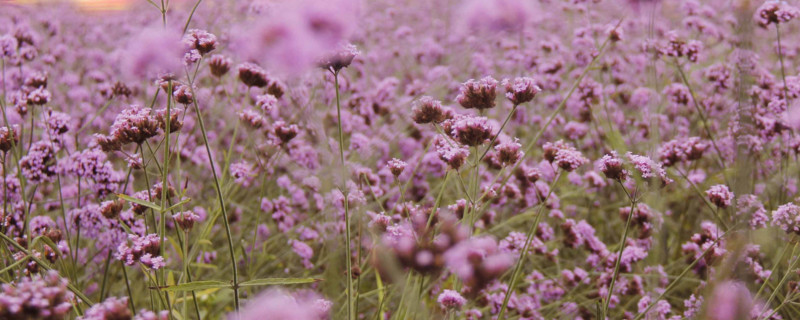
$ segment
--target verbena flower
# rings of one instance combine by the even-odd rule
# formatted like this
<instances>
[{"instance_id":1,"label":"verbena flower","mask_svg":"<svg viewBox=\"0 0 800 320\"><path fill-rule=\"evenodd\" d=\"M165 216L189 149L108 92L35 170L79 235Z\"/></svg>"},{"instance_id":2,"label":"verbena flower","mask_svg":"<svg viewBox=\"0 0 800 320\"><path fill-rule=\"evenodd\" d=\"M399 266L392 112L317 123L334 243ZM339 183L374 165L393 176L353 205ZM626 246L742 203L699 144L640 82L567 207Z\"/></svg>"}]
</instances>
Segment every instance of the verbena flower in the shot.
<instances>
[{"instance_id":1,"label":"verbena flower","mask_svg":"<svg viewBox=\"0 0 800 320\"><path fill-rule=\"evenodd\" d=\"M0 294L0 318L13 320L18 319L61 319L66 317L71 313L74 296L67 288L67 281L59 276L57 272L52 270L40 276L23 277L15 283L3 284Z\"/></svg>"},{"instance_id":2,"label":"verbena flower","mask_svg":"<svg viewBox=\"0 0 800 320\"><path fill-rule=\"evenodd\" d=\"M496 93L498 82L490 76L487 76L479 80L471 79L461 85L459 94L456 99L461 106L468 109L473 109L482 110L494 108L495 104Z\"/></svg>"}]
</instances>

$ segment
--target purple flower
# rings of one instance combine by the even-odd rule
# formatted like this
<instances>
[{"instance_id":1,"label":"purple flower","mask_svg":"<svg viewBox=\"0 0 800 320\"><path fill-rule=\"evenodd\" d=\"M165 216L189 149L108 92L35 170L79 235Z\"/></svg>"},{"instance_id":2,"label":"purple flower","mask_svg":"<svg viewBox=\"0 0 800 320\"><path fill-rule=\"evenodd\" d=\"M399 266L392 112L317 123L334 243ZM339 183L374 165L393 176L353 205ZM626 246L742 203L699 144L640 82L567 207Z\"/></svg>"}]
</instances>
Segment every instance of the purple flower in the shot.
<instances>
[{"instance_id":1,"label":"purple flower","mask_svg":"<svg viewBox=\"0 0 800 320\"><path fill-rule=\"evenodd\" d=\"M536 84L534 78L524 77L518 77L520 78L508 79L504 79L502 84L505 88L507 98L515 105L519 105L527 102L533 100L537 93L541 92L541 88Z\"/></svg>"},{"instance_id":2,"label":"purple flower","mask_svg":"<svg viewBox=\"0 0 800 320\"><path fill-rule=\"evenodd\" d=\"M622 159L620 159L615 151L611 151L611 153L605 155L599 160L598 165L599 170L607 177L611 179L618 180L622 181L627 180L628 174L627 170L624 169Z\"/></svg>"},{"instance_id":3,"label":"purple flower","mask_svg":"<svg viewBox=\"0 0 800 320\"><path fill-rule=\"evenodd\" d=\"M709 188L706 192L708 199L718 207L724 209L731 205L731 200L733 199L734 195L726 185L714 185Z\"/></svg>"},{"instance_id":4,"label":"purple flower","mask_svg":"<svg viewBox=\"0 0 800 320\"><path fill-rule=\"evenodd\" d=\"M667 176L667 175L661 164L654 161L648 157L634 154L629 151L626 155L628 159L633 165L641 174L642 178L647 180L653 178L658 177L665 185L674 181Z\"/></svg>"},{"instance_id":5,"label":"purple flower","mask_svg":"<svg viewBox=\"0 0 800 320\"><path fill-rule=\"evenodd\" d=\"M283 319L306 320L320 320L327 319L332 306L331 302L322 298L316 293L308 291L300 291L292 293L281 289L269 289L254 297L243 307L238 316L234 315L229 316L229 319L250 320L279 320Z\"/></svg>"},{"instance_id":6,"label":"purple flower","mask_svg":"<svg viewBox=\"0 0 800 320\"><path fill-rule=\"evenodd\" d=\"M509 140L499 144L494 148L497 153L497 160L501 162L504 165L511 165L515 164L518 160L524 156L524 152L520 150L522 146L520 145L518 137L513 140Z\"/></svg>"},{"instance_id":7,"label":"purple flower","mask_svg":"<svg viewBox=\"0 0 800 320\"><path fill-rule=\"evenodd\" d=\"M436 124L440 123L451 117L450 110L445 109L441 104L441 102L428 96L422 96L419 100L415 101L412 110L412 120L419 124L433 123Z\"/></svg>"},{"instance_id":8,"label":"purple flower","mask_svg":"<svg viewBox=\"0 0 800 320\"><path fill-rule=\"evenodd\" d=\"M472 147L480 145L488 141L492 135L492 128L488 123L488 119L484 117L471 116L462 116L454 119L450 126L452 129L450 133L455 140L464 145Z\"/></svg>"},{"instance_id":9,"label":"purple flower","mask_svg":"<svg viewBox=\"0 0 800 320\"><path fill-rule=\"evenodd\" d=\"M498 277L511 267L514 262L513 257L509 254L500 250L495 239L488 236L482 237L474 237L461 242L456 246L445 252L444 257L446 266L467 285L474 291L478 291L490 282Z\"/></svg>"},{"instance_id":10,"label":"purple flower","mask_svg":"<svg viewBox=\"0 0 800 320\"><path fill-rule=\"evenodd\" d=\"M462 84L459 94L456 99L460 105L467 109L472 109L483 110L493 108L495 105L496 91L498 83L495 79L490 76L487 76L479 80L471 79Z\"/></svg>"},{"instance_id":11,"label":"purple flower","mask_svg":"<svg viewBox=\"0 0 800 320\"><path fill-rule=\"evenodd\" d=\"M407 163L396 158L394 158L389 161L388 160L387 166L392 174L396 177L398 177L405 169L407 165Z\"/></svg>"},{"instance_id":12,"label":"purple flower","mask_svg":"<svg viewBox=\"0 0 800 320\"><path fill-rule=\"evenodd\" d=\"M19 164L23 175L29 182L36 183L49 182L56 174L55 168L56 160L55 151L52 146L52 143L47 141L38 141L32 145L27 155L21 158Z\"/></svg>"},{"instance_id":13,"label":"purple flower","mask_svg":"<svg viewBox=\"0 0 800 320\"><path fill-rule=\"evenodd\" d=\"M56 271L52 270L40 276L23 277L14 284L3 284L0 294L0 319L62 319L67 317L72 309L73 294L67 288L67 281L61 278Z\"/></svg>"},{"instance_id":14,"label":"purple flower","mask_svg":"<svg viewBox=\"0 0 800 320\"><path fill-rule=\"evenodd\" d=\"M755 311L756 315L760 314L761 308L757 308L757 310L752 310L755 306L752 299L752 295L744 283L736 281L725 281L716 285L711 296L708 300L707 313L708 319L719 320L733 320L745 318L751 318L751 311Z\"/></svg>"},{"instance_id":15,"label":"purple flower","mask_svg":"<svg viewBox=\"0 0 800 320\"><path fill-rule=\"evenodd\" d=\"M777 209L772 212L772 217L773 221L772 224L778 226L783 230L788 233L795 233L800 234L800 207L792 203L788 203L778 207Z\"/></svg>"},{"instance_id":16,"label":"purple flower","mask_svg":"<svg viewBox=\"0 0 800 320\"><path fill-rule=\"evenodd\" d=\"M191 230L195 222L199 220L199 216L191 211L184 211L176 213L172 216L178 226L180 226L183 230L187 231Z\"/></svg>"},{"instance_id":17,"label":"purple flower","mask_svg":"<svg viewBox=\"0 0 800 320\"><path fill-rule=\"evenodd\" d=\"M466 303L466 299L463 297L457 291L446 289L438 296L437 301L443 309L449 310L450 309L459 309Z\"/></svg>"},{"instance_id":18,"label":"purple flower","mask_svg":"<svg viewBox=\"0 0 800 320\"><path fill-rule=\"evenodd\" d=\"M468 148L456 143L456 142L445 140L448 138L438 138L435 143L436 152L441 160L448 164L449 167L457 171L465 162L470 153Z\"/></svg>"},{"instance_id":19,"label":"purple flower","mask_svg":"<svg viewBox=\"0 0 800 320\"><path fill-rule=\"evenodd\" d=\"M764 28L771 24L786 23L799 16L800 16L800 10L797 8L782 0L767 0L757 9L753 19L758 23L758 25Z\"/></svg>"},{"instance_id":20,"label":"purple flower","mask_svg":"<svg viewBox=\"0 0 800 320\"><path fill-rule=\"evenodd\" d=\"M361 54L354 44L345 44L336 50L327 54L317 63L321 68L335 72L338 72L342 69L349 66L357 56Z\"/></svg>"},{"instance_id":21,"label":"purple flower","mask_svg":"<svg viewBox=\"0 0 800 320\"><path fill-rule=\"evenodd\" d=\"M204 55L216 49L217 45L217 40L216 36L204 30L193 29L189 29L183 38L183 42L189 50L196 50L200 55Z\"/></svg>"},{"instance_id":22,"label":"purple flower","mask_svg":"<svg viewBox=\"0 0 800 320\"><path fill-rule=\"evenodd\" d=\"M115 255L115 258L125 263L125 265L131 266L138 262L152 269L158 269L166 265L163 257L159 256L160 244L159 236L156 234L149 234L145 236L140 236L133 234L129 234L127 242L120 244Z\"/></svg>"},{"instance_id":23,"label":"purple flower","mask_svg":"<svg viewBox=\"0 0 800 320\"><path fill-rule=\"evenodd\" d=\"M582 155L582 153L570 145L560 140L554 143L548 142L543 145L544 155L545 159L566 171L571 172L590 161Z\"/></svg>"},{"instance_id":24,"label":"purple flower","mask_svg":"<svg viewBox=\"0 0 800 320\"><path fill-rule=\"evenodd\" d=\"M96 304L87 310L85 312L83 316L76 318L79 320L99 320L122 319L132 319L132 315L130 310L128 307L128 298L126 297L121 298L109 297L101 303Z\"/></svg>"},{"instance_id":25,"label":"purple flower","mask_svg":"<svg viewBox=\"0 0 800 320\"><path fill-rule=\"evenodd\" d=\"M220 77L228 73L229 70L232 63L231 59L221 55L215 54L208 60L208 64L211 72L215 77Z\"/></svg>"}]
</instances>

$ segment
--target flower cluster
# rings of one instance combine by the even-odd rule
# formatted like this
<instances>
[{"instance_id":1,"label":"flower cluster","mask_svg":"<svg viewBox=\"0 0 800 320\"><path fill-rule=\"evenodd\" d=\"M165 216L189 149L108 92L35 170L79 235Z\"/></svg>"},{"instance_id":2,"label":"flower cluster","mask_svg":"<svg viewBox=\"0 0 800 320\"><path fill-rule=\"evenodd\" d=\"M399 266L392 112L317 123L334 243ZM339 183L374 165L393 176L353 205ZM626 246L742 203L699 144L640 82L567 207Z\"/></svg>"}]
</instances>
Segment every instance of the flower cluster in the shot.
<instances>
[{"instance_id":1,"label":"flower cluster","mask_svg":"<svg viewBox=\"0 0 800 320\"><path fill-rule=\"evenodd\" d=\"M133 234L129 234L127 242L120 244L115 255L116 259L120 260L130 267L138 262L147 267L153 269L158 269L167 266L164 257L160 256L160 241L157 234L149 234L145 236L140 236Z\"/></svg>"},{"instance_id":2,"label":"flower cluster","mask_svg":"<svg viewBox=\"0 0 800 320\"><path fill-rule=\"evenodd\" d=\"M67 281L59 276L56 271L50 271L43 275L30 278L24 277L14 284L3 284L0 294L0 318L12 320L35 319L64 319L72 309L73 294L67 288Z\"/></svg>"}]
</instances>

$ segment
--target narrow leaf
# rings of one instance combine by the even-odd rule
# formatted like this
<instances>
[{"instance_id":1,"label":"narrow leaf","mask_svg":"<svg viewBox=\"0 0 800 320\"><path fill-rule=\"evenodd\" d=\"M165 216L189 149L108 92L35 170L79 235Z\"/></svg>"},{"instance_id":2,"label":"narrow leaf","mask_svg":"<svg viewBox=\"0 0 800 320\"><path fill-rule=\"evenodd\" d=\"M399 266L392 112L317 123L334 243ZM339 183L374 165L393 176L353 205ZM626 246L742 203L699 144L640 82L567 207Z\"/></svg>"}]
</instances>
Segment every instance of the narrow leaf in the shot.
<instances>
[{"instance_id":1,"label":"narrow leaf","mask_svg":"<svg viewBox=\"0 0 800 320\"><path fill-rule=\"evenodd\" d=\"M191 291L208 289L213 288L229 288L232 286L226 282L209 280L207 281L197 281L186 283L181 284L173 286L162 287L159 289L166 291Z\"/></svg>"},{"instance_id":2,"label":"narrow leaf","mask_svg":"<svg viewBox=\"0 0 800 320\"><path fill-rule=\"evenodd\" d=\"M155 210L159 212L161 212L161 207L151 202L132 197L124 194L116 194L117 196L118 197L124 200L138 204Z\"/></svg>"},{"instance_id":3,"label":"narrow leaf","mask_svg":"<svg viewBox=\"0 0 800 320\"><path fill-rule=\"evenodd\" d=\"M263 279L259 279L247 281L243 282L238 285L241 287L251 286L268 285L278 285L299 284L310 283L314 282L321 281L321 279L309 278L265 278Z\"/></svg>"}]
</instances>

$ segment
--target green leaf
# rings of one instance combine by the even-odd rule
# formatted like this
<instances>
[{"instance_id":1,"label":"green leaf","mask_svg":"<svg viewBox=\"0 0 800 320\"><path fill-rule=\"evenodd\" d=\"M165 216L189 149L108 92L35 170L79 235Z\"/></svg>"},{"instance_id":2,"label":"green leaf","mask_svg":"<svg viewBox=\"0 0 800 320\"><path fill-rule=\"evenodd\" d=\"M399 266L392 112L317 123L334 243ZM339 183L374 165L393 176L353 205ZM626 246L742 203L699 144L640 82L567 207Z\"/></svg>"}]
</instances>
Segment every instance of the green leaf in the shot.
<instances>
[{"instance_id":1,"label":"green leaf","mask_svg":"<svg viewBox=\"0 0 800 320\"><path fill-rule=\"evenodd\" d=\"M231 287L230 283L219 281L207 280L209 281L197 281L186 283L181 284L173 286L161 287L160 290L169 291L191 291L208 289L213 288L229 288Z\"/></svg>"},{"instance_id":2,"label":"green leaf","mask_svg":"<svg viewBox=\"0 0 800 320\"><path fill-rule=\"evenodd\" d=\"M132 197L124 194L117 194L115 195L121 199L134 203L150 208L159 212L161 212L161 207L151 202Z\"/></svg>"},{"instance_id":3,"label":"green leaf","mask_svg":"<svg viewBox=\"0 0 800 320\"><path fill-rule=\"evenodd\" d=\"M25 257L11 264L5 268L1 270L0 269L0 274L5 273L10 270L11 270L24 263L27 261L28 261L29 257Z\"/></svg>"},{"instance_id":4,"label":"green leaf","mask_svg":"<svg viewBox=\"0 0 800 320\"><path fill-rule=\"evenodd\" d=\"M192 200L190 198L186 198L181 201L173 205L164 211L170 211L176 208L177 208L182 205L187 203Z\"/></svg>"},{"instance_id":5,"label":"green leaf","mask_svg":"<svg viewBox=\"0 0 800 320\"><path fill-rule=\"evenodd\" d=\"M238 285L241 287L251 286L268 285L279 285L298 284L311 283L321 281L321 279L311 278L266 278L262 279L258 279L243 282Z\"/></svg>"}]
</instances>

